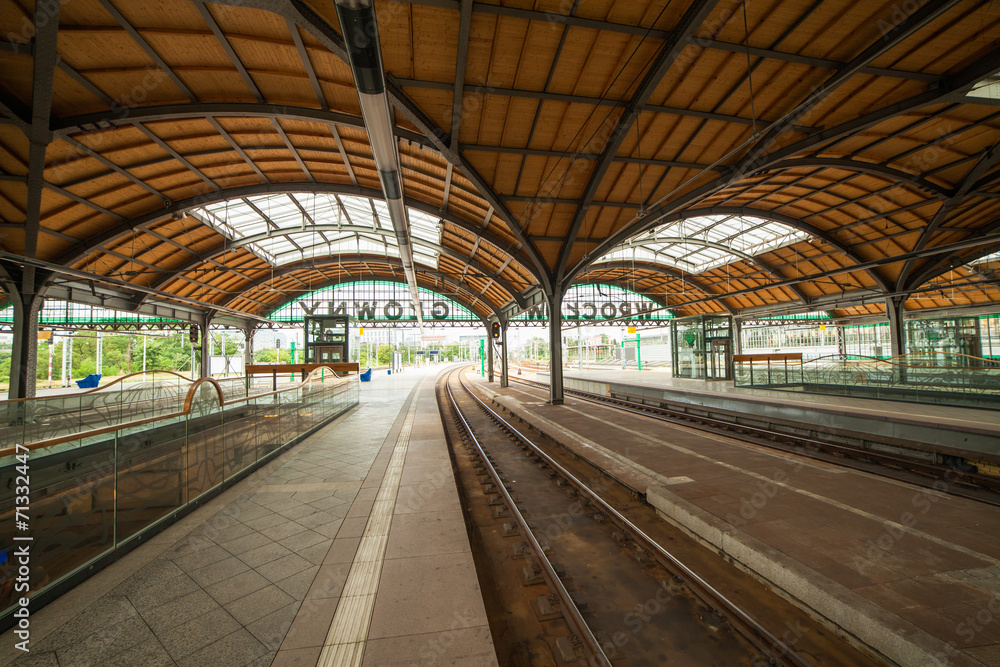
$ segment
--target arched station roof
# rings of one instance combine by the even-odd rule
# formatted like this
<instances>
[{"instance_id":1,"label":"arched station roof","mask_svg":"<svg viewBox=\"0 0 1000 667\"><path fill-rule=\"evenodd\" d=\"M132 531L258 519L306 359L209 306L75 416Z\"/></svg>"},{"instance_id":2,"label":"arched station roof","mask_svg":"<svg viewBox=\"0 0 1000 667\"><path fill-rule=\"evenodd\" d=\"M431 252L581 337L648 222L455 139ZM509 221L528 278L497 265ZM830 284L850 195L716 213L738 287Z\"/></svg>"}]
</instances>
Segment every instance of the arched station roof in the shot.
<instances>
[{"instance_id":1,"label":"arched station roof","mask_svg":"<svg viewBox=\"0 0 1000 667\"><path fill-rule=\"evenodd\" d=\"M995 303L1000 297L993 279L965 262L1000 250L1000 105L995 78L1000 66L1000 6L992 2L783 1L775 5L718 0L583 0L575 3L447 0L374 0L407 208L415 232L414 255L421 285L451 284L475 312L512 314L540 292L600 280L664 298L678 314L770 308L831 309L842 314L880 311L885 297L904 299L909 310ZM401 271L387 227L379 223L382 191L333 4L315 1L79 0L64 4L0 1L0 158L0 263L31 259L48 282L85 284L84 274L144 289L136 303L184 298L186 303L259 316L292 293L354 277L399 279ZM701 220L768 220L791 230L778 246L705 238L698 251L682 233ZM604 256L654 231L663 241L653 258ZM347 202L366 203L373 216L355 224ZM257 220L253 229L217 213L228 209ZM267 201L282 212L268 220Z\"/></svg>"}]
</instances>

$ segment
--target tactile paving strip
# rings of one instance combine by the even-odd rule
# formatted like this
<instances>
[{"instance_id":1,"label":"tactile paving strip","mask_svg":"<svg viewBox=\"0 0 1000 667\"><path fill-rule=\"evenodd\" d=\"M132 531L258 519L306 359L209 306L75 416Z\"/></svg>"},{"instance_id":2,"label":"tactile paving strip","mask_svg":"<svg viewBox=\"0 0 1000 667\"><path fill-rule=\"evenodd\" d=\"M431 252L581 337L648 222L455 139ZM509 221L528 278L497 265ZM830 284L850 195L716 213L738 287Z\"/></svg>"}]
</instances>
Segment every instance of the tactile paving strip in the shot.
<instances>
[{"instance_id":1,"label":"tactile paving strip","mask_svg":"<svg viewBox=\"0 0 1000 667\"><path fill-rule=\"evenodd\" d=\"M375 600L403 466L416 410L417 400L412 400L373 506L324 645L316 667L358 667L362 664L367 636L374 608ZM414 390L415 396L419 390L419 384Z\"/></svg>"}]
</instances>

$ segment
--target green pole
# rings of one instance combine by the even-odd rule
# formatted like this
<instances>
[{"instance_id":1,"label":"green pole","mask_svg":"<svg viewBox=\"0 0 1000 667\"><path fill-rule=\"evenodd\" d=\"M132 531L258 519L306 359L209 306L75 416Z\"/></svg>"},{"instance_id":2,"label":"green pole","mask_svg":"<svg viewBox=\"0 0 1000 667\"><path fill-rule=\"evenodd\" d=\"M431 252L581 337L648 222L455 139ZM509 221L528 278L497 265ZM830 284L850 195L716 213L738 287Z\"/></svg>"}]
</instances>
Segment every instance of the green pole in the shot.
<instances>
[{"instance_id":1,"label":"green pole","mask_svg":"<svg viewBox=\"0 0 1000 667\"><path fill-rule=\"evenodd\" d=\"M296 363L296 353L295 342L291 340L290 346L290 350L291 362L292 364Z\"/></svg>"},{"instance_id":2,"label":"green pole","mask_svg":"<svg viewBox=\"0 0 1000 667\"><path fill-rule=\"evenodd\" d=\"M640 372L642 370L641 363L640 335L637 331L635 340L637 348L637 368Z\"/></svg>"},{"instance_id":3,"label":"green pole","mask_svg":"<svg viewBox=\"0 0 1000 667\"><path fill-rule=\"evenodd\" d=\"M485 341L481 338L479 348L481 360L481 377L485 377L485 349L484 345Z\"/></svg>"}]
</instances>

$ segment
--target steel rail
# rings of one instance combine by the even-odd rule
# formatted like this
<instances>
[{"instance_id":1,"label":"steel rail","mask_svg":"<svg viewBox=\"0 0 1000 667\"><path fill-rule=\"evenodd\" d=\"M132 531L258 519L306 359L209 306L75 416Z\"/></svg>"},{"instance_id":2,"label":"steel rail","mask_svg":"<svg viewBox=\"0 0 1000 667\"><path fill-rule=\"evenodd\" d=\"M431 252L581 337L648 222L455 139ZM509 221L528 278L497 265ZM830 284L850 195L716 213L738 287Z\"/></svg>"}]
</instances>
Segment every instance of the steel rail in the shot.
<instances>
[{"instance_id":1,"label":"steel rail","mask_svg":"<svg viewBox=\"0 0 1000 667\"><path fill-rule=\"evenodd\" d=\"M461 411L451 390L450 379L455 372L461 373L465 369L450 372L444 383L452 408L478 452L481 460L503 498L529 546L535 554L549 588L559 596L561 602L560 609L570 627L591 652L598 665L611 667L611 663L599 642L592 632L572 598L523 517L500 477ZM463 387L468 391L460 374L459 379ZM477 398L469 392L472 397Z\"/></svg>"},{"instance_id":2,"label":"steel rail","mask_svg":"<svg viewBox=\"0 0 1000 667\"><path fill-rule=\"evenodd\" d=\"M814 663L798 655L789 647L757 622L630 521L585 484L547 454L536 444L474 394L461 377L462 385L474 400L495 420L502 424L504 428L532 449L536 455L600 509L609 519L627 533L642 547L652 554L664 567L683 580L694 594L711 608L722 613L739 632L755 646L773 659L779 659L793 665L811 667Z\"/></svg>"},{"instance_id":3,"label":"steel rail","mask_svg":"<svg viewBox=\"0 0 1000 667\"><path fill-rule=\"evenodd\" d=\"M955 496L995 506L1000 506L1000 498L990 499L955 487L955 483L973 485L995 492L1000 491L1000 479L976 472L963 471L951 466L923 462L913 458L840 444L691 413L660 406L647 405L621 398L613 398L574 389L565 389L566 393L588 402L612 407L621 411L650 418L670 424L692 428L719 435L719 431L727 431L721 435L739 439L738 435L751 435L755 438L743 440L746 442L888 478L930 488ZM916 480L903 478L886 470L871 469L862 465L865 459L881 465L905 469L916 474L950 481L943 490ZM823 452L833 456L844 456L856 461L855 466L843 460L833 460L816 452ZM531 386L546 387L542 382L512 378L513 381ZM783 446L774 440L786 441L790 446Z\"/></svg>"}]
</instances>

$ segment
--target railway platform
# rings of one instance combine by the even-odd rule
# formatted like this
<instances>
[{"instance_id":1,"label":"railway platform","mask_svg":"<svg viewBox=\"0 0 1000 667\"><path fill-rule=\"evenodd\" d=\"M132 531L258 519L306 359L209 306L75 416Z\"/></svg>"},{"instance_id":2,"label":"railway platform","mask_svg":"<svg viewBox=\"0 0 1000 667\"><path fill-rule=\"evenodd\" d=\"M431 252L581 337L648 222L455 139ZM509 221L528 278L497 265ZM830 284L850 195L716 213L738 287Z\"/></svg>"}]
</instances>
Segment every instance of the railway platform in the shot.
<instances>
[{"instance_id":1,"label":"railway platform","mask_svg":"<svg viewBox=\"0 0 1000 667\"><path fill-rule=\"evenodd\" d=\"M548 405L546 390L513 382L505 389L477 378L479 386L490 399L641 493L663 518L686 532L890 664L909 665L1000 665L1000 508L949 494L948 482L923 487L690 428L658 422L567 396L564 406ZM901 418L934 422L943 415L921 415L890 402L888 408ZM579 381L620 383L639 373L616 373L617 377L571 374ZM880 406L864 401L873 418L892 419ZM833 399L828 414L853 409L844 399ZM983 410L966 410L977 415L988 429L993 416ZM643 388L663 380L644 379ZM668 382L676 391L678 381Z\"/></svg>"},{"instance_id":2,"label":"railway platform","mask_svg":"<svg viewBox=\"0 0 1000 667\"><path fill-rule=\"evenodd\" d=\"M927 450L947 451L959 456L980 457L994 465L1000 463L1000 411L993 410L774 390L735 387L732 381L711 381L674 378L666 371L600 370L565 370L564 383L567 388L654 402L661 400L760 419L770 423L838 431L846 436L877 437L888 444L897 443L905 447L922 446ZM535 378L534 371L525 370L522 377ZM547 373L538 373L539 380L548 382Z\"/></svg>"},{"instance_id":3,"label":"railway platform","mask_svg":"<svg viewBox=\"0 0 1000 667\"><path fill-rule=\"evenodd\" d=\"M9 631L0 643L0 665L38 665L263 667L426 664L447 665L496 665L493 644L434 393L437 366L388 376L384 373L363 386L360 405L31 616L31 653L20 653Z\"/></svg>"}]
</instances>

